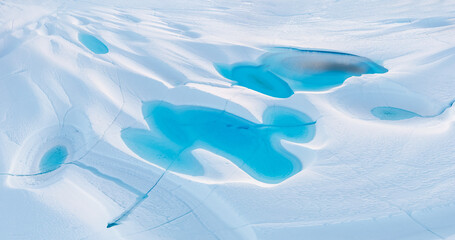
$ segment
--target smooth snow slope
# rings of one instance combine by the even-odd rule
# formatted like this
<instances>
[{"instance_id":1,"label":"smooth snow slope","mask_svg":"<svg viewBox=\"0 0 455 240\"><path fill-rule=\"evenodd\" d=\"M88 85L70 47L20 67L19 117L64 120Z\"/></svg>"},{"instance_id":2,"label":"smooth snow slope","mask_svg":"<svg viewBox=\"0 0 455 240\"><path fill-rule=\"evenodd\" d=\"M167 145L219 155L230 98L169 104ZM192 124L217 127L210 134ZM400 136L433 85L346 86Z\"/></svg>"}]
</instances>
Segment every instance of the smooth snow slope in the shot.
<instances>
[{"instance_id":1,"label":"smooth snow slope","mask_svg":"<svg viewBox=\"0 0 455 240\"><path fill-rule=\"evenodd\" d=\"M455 2L447 0L410 1L298 0L274 1L158 1L120 0L66 1L0 0L0 239L261 239L455 239L455 112L452 106L455 97ZM265 122L263 115L269 109L285 107L302 113L315 121L315 136L309 141L281 138L272 145L299 159L302 170L277 183L254 178L228 154L201 143L187 146L177 155L199 162L204 174L188 174L150 161L128 147L122 138L124 129L151 130L141 111L145 104L158 101L176 106L194 106L226 112L259 126ZM353 54L367 58L386 68L387 72L349 77L339 86L319 91L296 89L285 97L276 98L237 84L221 76L214 66L256 61L275 47L327 50ZM401 109L413 117L390 117L390 113L371 109Z\"/></svg>"}]
</instances>

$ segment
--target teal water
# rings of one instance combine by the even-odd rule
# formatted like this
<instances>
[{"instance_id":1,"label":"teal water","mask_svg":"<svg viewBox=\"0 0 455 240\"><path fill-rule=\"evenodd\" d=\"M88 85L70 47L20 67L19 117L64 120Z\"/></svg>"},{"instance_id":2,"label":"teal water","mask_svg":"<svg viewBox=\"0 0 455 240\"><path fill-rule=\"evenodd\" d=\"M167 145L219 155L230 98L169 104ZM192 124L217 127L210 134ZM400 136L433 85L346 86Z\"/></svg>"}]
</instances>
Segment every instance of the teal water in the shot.
<instances>
[{"instance_id":1,"label":"teal water","mask_svg":"<svg viewBox=\"0 0 455 240\"><path fill-rule=\"evenodd\" d=\"M150 102L143 105L143 115L149 126L150 130L130 128L122 130L121 136L126 145L133 151L141 157L164 168L177 172L193 175L200 175L204 174L204 168L189 152L196 147L203 147L226 158L257 180L268 183L278 183L301 171L302 165L298 158L285 150L280 143L280 139L284 139L302 142L310 141L315 136L315 123L307 115L291 109L278 107L268 109L263 115L264 123L258 124L221 110L194 106L175 106L169 103L157 102Z\"/></svg>"},{"instance_id":2,"label":"teal water","mask_svg":"<svg viewBox=\"0 0 455 240\"><path fill-rule=\"evenodd\" d=\"M254 63L235 63L231 65L214 64L215 68L222 76L235 82L235 84L246 87L269 96L280 98L286 98L294 94L295 91L323 91L343 84L346 79L353 76L358 76L365 74L385 73L388 70L366 58L351 54L327 51L308 50L304 50L292 48L275 48L271 51L263 55Z\"/></svg>"},{"instance_id":3,"label":"teal water","mask_svg":"<svg viewBox=\"0 0 455 240\"><path fill-rule=\"evenodd\" d=\"M44 172L48 172L53 171L57 169L63 164L65 160L68 156L68 152L66 148L66 147L59 145L52 148L45 153L42 158L39 165L40 171Z\"/></svg>"},{"instance_id":4,"label":"teal water","mask_svg":"<svg viewBox=\"0 0 455 240\"><path fill-rule=\"evenodd\" d=\"M102 42L97 38L89 34L83 33L79 33L78 37L80 42L91 51L96 54L105 54L109 52L108 47Z\"/></svg>"},{"instance_id":5,"label":"teal water","mask_svg":"<svg viewBox=\"0 0 455 240\"><path fill-rule=\"evenodd\" d=\"M421 117L419 114L406 110L398 108L392 107L388 107L384 106L382 107L376 107L371 110L372 114L379 119L384 120L400 120L407 119L415 117Z\"/></svg>"},{"instance_id":6,"label":"teal water","mask_svg":"<svg viewBox=\"0 0 455 240\"><path fill-rule=\"evenodd\" d=\"M294 94L293 90L290 87L287 82L282 79L271 72L267 70L267 68L263 66L257 66L245 64L239 64L234 66L222 65L216 65L215 67L220 74L229 79L236 81L238 85L246 87L250 89L256 90L264 94L274 97L281 98L285 98L289 97Z\"/></svg>"}]
</instances>

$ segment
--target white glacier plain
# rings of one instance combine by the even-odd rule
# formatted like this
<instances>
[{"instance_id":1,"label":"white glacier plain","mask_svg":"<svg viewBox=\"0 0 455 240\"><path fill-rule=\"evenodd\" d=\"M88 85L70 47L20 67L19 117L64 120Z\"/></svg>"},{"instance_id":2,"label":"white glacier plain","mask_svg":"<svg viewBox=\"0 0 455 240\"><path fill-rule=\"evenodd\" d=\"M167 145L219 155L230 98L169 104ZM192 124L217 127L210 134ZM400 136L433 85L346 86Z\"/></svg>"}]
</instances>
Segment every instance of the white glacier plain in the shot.
<instances>
[{"instance_id":1,"label":"white glacier plain","mask_svg":"<svg viewBox=\"0 0 455 240\"><path fill-rule=\"evenodd\" d=\"M7 240L131 240L326 240L455 239L455 15L455 0L402 1L382 0L282 0L149 1L135 0L0 0L0 240Z\"/></svg>"}]
</instances>

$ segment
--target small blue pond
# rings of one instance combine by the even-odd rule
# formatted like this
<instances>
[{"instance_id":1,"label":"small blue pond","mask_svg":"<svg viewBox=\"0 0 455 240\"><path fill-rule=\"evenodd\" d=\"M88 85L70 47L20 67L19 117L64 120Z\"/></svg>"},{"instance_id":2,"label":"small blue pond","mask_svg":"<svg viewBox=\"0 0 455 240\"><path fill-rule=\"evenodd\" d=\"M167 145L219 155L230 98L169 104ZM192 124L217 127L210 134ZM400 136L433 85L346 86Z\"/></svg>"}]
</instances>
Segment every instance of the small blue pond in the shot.
<instances>
[{"instance_id":1,"label":"small blue pond","mask_svg":"<svg viewBox=\"0 0 455 240\"><path fill-rule=\"evenodd\" d=\"M97 38L89 34L83 33L79 33L78 37L80 42L91 51L96 54L105 54L109 52L109 51L106 45Z\"/></svg>"},{"instance_id":2,"label":"small blue pond","mask_svg":"<svg viewBox=\"0 0 455 240\"><path fill-rule=\"evenodd\" d=\"M315 124L307 115L291 109L276 107L266 110L263 117L264 123L258 124L221 110L194 106L175 106L169 103L157 102L144 103L143 114L151 130L129 128L122 130L121 136L126 145L133 151L141 157L164 168L177 172L193 175L200 175L204 174L203 168L190 152L193 148L202 147L227 158L244 171L257 180L269 183L278 183L299 172L302 168L302 164L298 158L285 150L278 140L283 139L301 142L307 142L314 138L315 130Z\"/></svg>"},{"instance_id":3,"label":"small blue pond","mask_svg":"<svg viewBox=\"0 0 455 240\"><path fill-rule=\"evenodd\" d=\"M372 114L379 119L384 120L400 120L407 119L415 117L421 117L419 114L406 110L398 108L392 107L382 106L384 107L376 107L371 110Z\"/></svg>"},{"instance_id":4,"label":"small blue pond","mask_svg":"<svg viewBox=\"0 0 455 240\"><path fill-rule=\"evenodd\" d=\"M53 171L59 168L64 162L68 156L68 152L66 147L59 145L52 148L45 153L41 160L39 165L40 171L44 172L48 172Z\"/></svg>"},{"instance_id":5,"label":"small blue pond","mask_svg":"<svg viewBox=\"0 0 455 240\"><path fill-rule=\"evenodd\" d=\"M281 98L285 98L289 97L294 94L293 90L290 87L287 82L268 70L265 66L256 66L242 63L234 66L220 65L216 65L215 67L220 74L229 79L236 81L238 85L261 92L262 93L274 97Z\"/></svg>"},{"instance_id":6,"label":"small blue pond","mask_svg":"<svg viewBox=\"0 0 455 240\"><path fill-rule=\"evenodd\" d=\"M237 84L273 97L282 98L286 98L294 94L294 91L323 91L341 85L347 78L364 74L384 73L388 70L366 58L350 54L328 51L306 50L291 48L275 48L270 52L263 55L256 62L252 63L247 62L237 63L231 65L215 64L216 70L224 77L233 81Z\"/></svg>"}]
</instances>

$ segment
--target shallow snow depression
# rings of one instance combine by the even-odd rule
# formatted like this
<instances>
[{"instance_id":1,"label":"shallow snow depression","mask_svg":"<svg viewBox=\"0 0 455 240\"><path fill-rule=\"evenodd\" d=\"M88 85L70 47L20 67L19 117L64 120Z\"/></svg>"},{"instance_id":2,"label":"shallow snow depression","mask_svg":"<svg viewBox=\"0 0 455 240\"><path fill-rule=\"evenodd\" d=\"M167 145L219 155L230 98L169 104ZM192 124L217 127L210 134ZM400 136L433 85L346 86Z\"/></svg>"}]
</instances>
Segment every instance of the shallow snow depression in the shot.
<instances>
[{"instance_id":1,"label":"shallow snow depression","mask_svg":"<svg viewBox=\"0 0 455 240\"><path fill-rule=\"evenodd\" d=\"M356 1L215 1L179 1L147 3L143 1L60 1L2 0L0 8L0 239L261 239L455 239L455 144L454 133L455 69L455 3L448 1L371 1L367 4Z\"/></svg>"}]
</instances>

